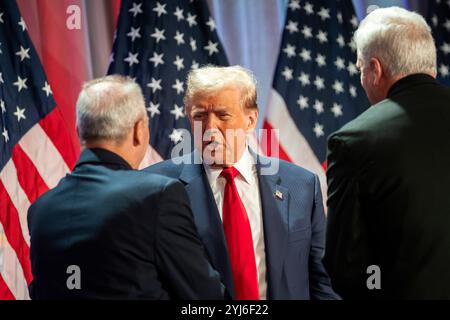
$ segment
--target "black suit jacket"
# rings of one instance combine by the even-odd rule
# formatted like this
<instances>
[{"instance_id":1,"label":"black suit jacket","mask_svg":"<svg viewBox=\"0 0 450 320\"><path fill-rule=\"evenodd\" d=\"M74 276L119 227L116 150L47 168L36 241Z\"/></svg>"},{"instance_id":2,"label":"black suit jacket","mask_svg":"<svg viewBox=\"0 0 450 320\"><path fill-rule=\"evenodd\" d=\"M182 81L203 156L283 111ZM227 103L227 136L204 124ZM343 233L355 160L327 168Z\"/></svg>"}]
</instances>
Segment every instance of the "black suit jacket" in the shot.
<instances>
[{"instance_id":1,"label":"black suit jacket","mask_svg":"<svg viewBox=\"0 0 450 320\"><path fill-rule=\"evenodd\" d=\"M450 173L448 169L450 161L450 89L439 85L432 77L422 74L416 74L404 78L393 85L388 94L388 98L373 106L359 117L330 136L328 162L328 227L324 263L331 277L334 289L344 298L362 298L366 297L410 299L423 298L450 298ZM367 269L369 265L379 265L381 273L381 290L368 290L366 284L368 278Z\"/></svg>"},{"instance_id":2,"label":"black suit jacket","mask_svg":"<svg viewBox=\"0 0 450 320\"><path fill-rule=\"evenodd\" d=\"M29 209L28 221L31 238L31 256L33 280L30 286L31 299L65 299L70 298L93 299L222 299L223 290L218 273L211 268L197 234L187 196L182 184L166 177L135 171L118 155L102 149L87 149L82 154L73 172L62 179L58 186L40 197ZM81 273L81 290L69 290L66 283L71 274L67 274L67 268L72 265L79 266Z\"/></svg>"}]
</instances>

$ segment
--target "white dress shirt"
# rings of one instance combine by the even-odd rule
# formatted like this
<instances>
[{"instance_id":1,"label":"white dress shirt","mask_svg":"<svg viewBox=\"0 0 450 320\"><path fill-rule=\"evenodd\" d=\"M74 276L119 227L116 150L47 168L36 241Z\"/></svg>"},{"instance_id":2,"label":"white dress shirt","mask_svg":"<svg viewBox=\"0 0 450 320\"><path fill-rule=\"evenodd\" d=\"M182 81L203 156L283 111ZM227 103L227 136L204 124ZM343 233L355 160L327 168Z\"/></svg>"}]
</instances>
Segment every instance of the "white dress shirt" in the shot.
<instances>
[{"instance_id":1,"label":"white dress shirt","mask_svg":"<svg viewBox=\"0 0 450 320\"><path fill-rule=\"evenodd\" d=\"M251 229L257 269L258 279L259 295L261 300L265 300L267 292L266 267L265 249L261 202L257 172L255 162L247 147L240 160L233 165L239 172L235 179L236 188L243 203L249 219ZM209 183L211 187L220 216L222 218L224 191L226 179L220 176L223 168L214 168L204 164L205 169Z\"/></svg>"}]
</instances>

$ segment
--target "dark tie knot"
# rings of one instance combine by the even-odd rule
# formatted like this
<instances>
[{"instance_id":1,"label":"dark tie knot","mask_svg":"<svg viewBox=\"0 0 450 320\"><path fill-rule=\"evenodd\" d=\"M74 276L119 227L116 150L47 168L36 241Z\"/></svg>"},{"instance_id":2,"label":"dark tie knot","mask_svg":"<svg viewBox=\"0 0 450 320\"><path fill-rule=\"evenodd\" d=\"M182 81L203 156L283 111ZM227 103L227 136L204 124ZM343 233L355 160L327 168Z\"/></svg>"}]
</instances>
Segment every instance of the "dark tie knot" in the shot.
<instances>
[{"instance_id":1,"label":"dark tie knot","mask_svg":"<svg viewBox=\"0 0 450 320\"><path fill-rule=\"evenodd\" d=\"M235 177L239 174L239 172L236 168L232 167L228 167L224 169L223 170L221 173L222 178L223 177L229 182L233 181Z\"/></svg>"}]
</instances>

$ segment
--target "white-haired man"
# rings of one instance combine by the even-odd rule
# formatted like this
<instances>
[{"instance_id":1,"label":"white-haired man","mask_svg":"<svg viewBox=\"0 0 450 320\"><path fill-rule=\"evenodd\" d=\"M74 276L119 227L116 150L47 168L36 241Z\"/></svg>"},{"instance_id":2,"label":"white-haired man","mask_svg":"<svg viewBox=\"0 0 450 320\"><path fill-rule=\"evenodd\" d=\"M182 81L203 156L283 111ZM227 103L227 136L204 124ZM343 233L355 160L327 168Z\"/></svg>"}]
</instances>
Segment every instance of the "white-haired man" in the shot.
<instances>
[{"instance_id":1,"label":"white-haired man","mask_svg":"<svg viewBox=\"0 0 450 320\"><path fill-rule=\"evenodd\" d=\"M329 137L328 172L328 227L324 263L332 279L334 289L344 298L379 298L412 299L425 298L450 299L450 198L449 194L450 176L448 169L450 162L450 90L438 84L436 80L436 48L428 25L420 15L397 7L373 10L361 23L354 37L358 54L357 64L361 72L361 82L373 107Z\"/></svg>"},{"instance_id":2,"label":"white-haired man","mask_svg":"<svg viewBox=\"0 0 450 320\"><path fill-rule=\"evenodd\" d=\"M130 79L120 76L108 76L85 83L77 101L77 125L79 135L85 148L73 172L60 181L57 187L44 194L29 209L28 221L31 238L31 258L33 274L33 281L30 286L30 296L34 299L218 299L223 298L223 290L218 273L211 268L196 232L186 193L181 183L175 180L156 175L150 175L136 170L143 158L149 142L148 120L143 96L140 87Z\"/></svg>"},{"instance_id":3,"label":"white-haired man","mask_svg":"<svg viewBox=\"0 0 450 320\"><path fill-rule=\"evenodd\" d=\"M206 66L189 72L184 105L194 131L196 151L180 159L169 160L149 167L148 172L159 173L178 179L183 182L188 193L199 235L215 269L219 271L229 296L238 300L281 299L337 299L321 261L324 246L325 220L318 178L312 173L287 162L280 161L277 172L265 176L263 168L278 167L270 165L279 160L259 157L250 150L245 136L254 130L258 116L256 100L256 82L249 71L239 66L225 67Z\"/></svg>"}]
</instances>

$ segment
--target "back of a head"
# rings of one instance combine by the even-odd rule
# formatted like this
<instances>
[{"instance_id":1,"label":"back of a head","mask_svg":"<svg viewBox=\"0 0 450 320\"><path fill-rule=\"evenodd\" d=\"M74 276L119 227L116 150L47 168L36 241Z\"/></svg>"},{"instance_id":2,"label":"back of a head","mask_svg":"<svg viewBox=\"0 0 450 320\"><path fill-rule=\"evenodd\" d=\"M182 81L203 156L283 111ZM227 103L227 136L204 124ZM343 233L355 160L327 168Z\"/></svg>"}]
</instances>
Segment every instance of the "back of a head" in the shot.
<instances>
[{"instance_id":1,"label":"back of a head","mask_svg":"<svg viewBox=\"0 0 450 320\"><path fill-rule=\"evenodd\" d=\"M359 58L367 62L370 58L375 57L379 59L390 76L395 76L400 75L404 76L416 73L424 73L432 75L436 73L436 49L430 28L422 16L416 13L397 7L390 7L377 9L368 14L362 21L354 36Z\"/></svg>"},{"instance_id":2,"label":"back of a head","mask_svg":"<svg viewBox=\"0 0 450 320\"><path fill-rule=\"evenodd\" d=\"M144 98L140 86L130 78L118 75L112 75L92 80L85 83L78 98L76 106L77 126L79 135L82 143L100 140L115 142L121 142L131 130L136 122L147 117Z\"/></svg>"}]
</instances>

